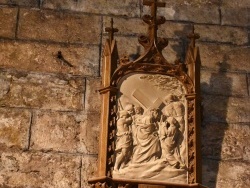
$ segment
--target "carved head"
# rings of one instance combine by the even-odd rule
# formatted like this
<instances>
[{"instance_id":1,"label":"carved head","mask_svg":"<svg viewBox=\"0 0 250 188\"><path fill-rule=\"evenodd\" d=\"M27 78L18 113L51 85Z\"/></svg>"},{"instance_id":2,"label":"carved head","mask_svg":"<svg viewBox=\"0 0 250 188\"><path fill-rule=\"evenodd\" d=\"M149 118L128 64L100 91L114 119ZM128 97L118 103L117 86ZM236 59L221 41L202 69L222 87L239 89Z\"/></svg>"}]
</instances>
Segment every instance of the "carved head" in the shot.
<instances>
[{"instance_id":1,"label":"carved head","mask_svg":"<svg viewBox=\"0 0 250 188\"><path fill-rule=\"evenodd\" d=\"M139 114L142 115L143 113L143 108L140 106L136 106L134 107L135 113L135 114Z\"/></svg>"},{"instance_id":2,"label":"carved head","mask_svg":"<svg viewBox=\"0 0 250 188\"><path fill-rule=\"evenodd\" d=\"M126 110L122 110L118 112L119 119L120 118L126 118L128 116L128 112Z\"/></svg>"},{"instance_id":3,"label":"carved head","mask_svg":"<svg viewBox=\"0 0 250 188\"><path fill-rule=\"evenodd\" d=\"M129 113L127 114L134 115L134 105L129 103L129 105L128 103L125 107L125 110Z\"/></svg>"},{"instance_id":4,"label":"carved head","mask_svg":"<svg viewBox=\"0 0 250 188\"><path fill-rule=\"evenodd\" d=\"M178 97L176 95L170 94L166 96L164 100L166 103L175 102L173 101L178 101Z\"/></svg>"},{"instance_id":5,"label":"carved head","mask_svg":"<svg viewBox=\"0 0 250 188\"><path fill-rule=\"evenodd\" d=\"M161 109L156 108L152 108L151 110L150 108L150 115L152 118L154 122L160 121L161 116L162 114L160 110Z\"/></svg>"}]
</instances>

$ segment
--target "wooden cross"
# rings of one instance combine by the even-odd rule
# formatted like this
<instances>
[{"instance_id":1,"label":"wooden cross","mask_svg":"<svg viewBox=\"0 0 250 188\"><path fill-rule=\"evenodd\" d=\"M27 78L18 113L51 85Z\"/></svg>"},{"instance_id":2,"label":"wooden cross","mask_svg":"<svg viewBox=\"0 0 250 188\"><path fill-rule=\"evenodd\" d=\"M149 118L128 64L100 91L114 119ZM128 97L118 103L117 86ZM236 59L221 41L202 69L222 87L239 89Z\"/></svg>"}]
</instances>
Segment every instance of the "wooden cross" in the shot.
<instances>
[{"instance_id":1,"label":"wooden cross","mask_svg":"<svg viewBox=\"0 0 250 188\"><path fill-rule=\"evenodd\" d=\"M166 3L162 2L158 2L157 0L144 0L143 3L143 5L150 6L151 6L151 16L155 16L154 17L156 16L157 7L165 7Z\"/></svg>"},{"instance_id":2,"label":"wooden cross","mask_svg":"<svg viewBox=\"0 0 250 188\"><path fill-rule=\"evenodd\" d=\"M109 33L109 35L110 43L112 41L114 37L114 33L120 31L118 29L113 27L113 18L111 18L111 22L109 23L111 23L111 27L109 27L105 28L105 31Z\"/></svg>"}]
</instances>

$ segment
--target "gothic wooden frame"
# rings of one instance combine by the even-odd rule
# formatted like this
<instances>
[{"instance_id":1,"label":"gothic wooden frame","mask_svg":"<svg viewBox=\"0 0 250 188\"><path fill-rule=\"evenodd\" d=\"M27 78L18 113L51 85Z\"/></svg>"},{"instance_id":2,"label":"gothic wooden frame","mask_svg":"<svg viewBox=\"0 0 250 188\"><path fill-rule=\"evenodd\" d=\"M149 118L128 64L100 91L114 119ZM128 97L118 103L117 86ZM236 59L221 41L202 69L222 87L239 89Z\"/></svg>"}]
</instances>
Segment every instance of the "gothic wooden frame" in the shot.
<instances>
[{"instance_id":1,"label":"gothic wooden frame","mask_svg":"<svg viewBox=\"0 0 250 188\"><path fill-rule=\"evenodd\" d=\"M168 43L168 39L157 37L157 27L165 22L165 18L161 16L156 16L157 8L165 6L165 3L160 3L155 0L146 0L143 4L151 7L151 15L147 15L143 16L143 21L149 25L148 36L139 36L139 43L145 48L145 52L136 60L131 63L127 57L118 60L117 46L113 36L118 30L113 27L113 21L111 21L111 27L105 29L110 35L105 45L103 61L103 87L100 91L102 98L102 104L101 125L98 168L97 177L89 180L89 182L94 188L127 187L150 187L149 185L156 187L201 187L201 166L200 143L200 90L200 64L199 49L195 45L195 39L199 38L199 36L193 32L189 35L190 42L186 54L185 62L181 62L181 60L176 60L175 64L171 64L162 56L162 49L166 47ZM115 136L116 124L117 84L121 78L129 74L130 73L145 73L166 75L177 78L184 86L187 92L186 96L188 116L187 114L188 128L188 184L177 184L162 182L157 182L144 180L138 181L127 179L116 179L112 178L112 169L114 165ZM120 65L117 69L117 61L119 60Z\"/></svg>"}]
</instances>

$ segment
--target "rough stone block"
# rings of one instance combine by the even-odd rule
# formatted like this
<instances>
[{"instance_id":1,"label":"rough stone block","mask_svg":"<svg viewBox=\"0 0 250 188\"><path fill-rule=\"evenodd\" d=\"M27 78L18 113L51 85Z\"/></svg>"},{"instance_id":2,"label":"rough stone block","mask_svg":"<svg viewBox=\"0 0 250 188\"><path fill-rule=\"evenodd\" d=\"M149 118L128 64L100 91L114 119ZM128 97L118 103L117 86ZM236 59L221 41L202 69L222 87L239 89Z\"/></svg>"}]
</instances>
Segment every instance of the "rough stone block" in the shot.
<instances>
[{"instance_id":1,"label":"rough stone block","mask_svg":"<svg viewBox=\"0 0 250 188\"><path fill-rule=\"evenodd\" d=\"M118 15L126 16L131 17L138 17L140 14L140 6L139 1L131 0L127 0L117 1L97 0L79 0L77 7L77 11L87 12L90 13Z\"/></svg>"},{"instance_id":2,"label":"rough stone block","mask_svg":"<svg viewBox=\"0 0 250 188\"><path fill-rule=\"evenodd\" d=\"M247 0L230 1L226 0L222 0L221 3L222 6L233 7L250 7L250 2Z\"/></svg>"},{"instance_id":3,"label":"rough stone block","mask_svg":"<svg viewBox=\"0 0 250 188\"><path fill-rule=\"evenodd\" d=\"M0 148L2 149L7 148L11 148L26 149L28 148L29 136L29 130L31 118L31 113L27 110L20 110L12 109L0 108Z\"/></svg>"},{"instance_id":4,"label":"rough stone block","mask_svg":"<svg viewBox=\"0 0 250 188\"><path fill-rule=\"evenodd\" d=\"M39 0L0 0L0 4L15 5L25 6L38 7L39 3Z\"/></svg>"},{"instance_id":5,"label":"rough stone block","mask_svg":"<svg viewBox=\"0 0 250 188\"><path fill-rule=\"evenodd\" d=\"M60 9L75 10L77 9L77 0L44 0L42 1L42 5L44 8L55 9Z\"/></svg>"},{"instance_id":6,"label":"rough stone block","mask_svg":"<svg viewBox=\"0 0 250 188\"><path fill-rule=\"evenodd\" d=\"M6 87L9 86L8 92L4 92L0 102L0 106L19 107L38 108L42 109L61 110L67 111L74 110L81 110L83 105L84 81L82 78L60 75L55 76L51 75L32 74L20 73L8 73L2 72L1 76L5 82L8 82Z\"/></svg>"},{"instance_id":7,"label":"rough stone block","mask_svg":"<svg viewBox=\"0 0 250 188\"><path fill-rule=\"evenodd\" d=\"M202 99L203 103L203 116L204 116L203 120L206 122L213 122L234 123L248 123L250 120L249 114L250 112L250 102L249 97L239 98L233 97L229 97L210 95L203 95Z\"/></svg>"},{"instance_id":8,"label":"rough stone block","mask_svg":"<svg viewBox=\"0 0 250 188\"><path fill-rule=\"evenodd\" d=\"M250 94L250 74L247 74L248 86L248 94Z\"/></svg>"},{"instance_id":9,"label":"rough stone block","mask_svg":"<svg viewBox=\"0 0 250 188\"><path fill-rule=\"evenodd\" d=\"M222 20L222 24L225 25L243 26L247 27L250 26L250 16L249 14L250 10L250 6L248 7L237 8L223 7L221 8Z\"/></svg>"},{"instance_id":10,"label":"rough stone block","mask_svg":"<svg viewBox=\"0 0 250 188\"><path fill-rule=\"evenodd\" d=\"M246 124L236 124L216 123L203 123L205 124L202 130L202 152L204 157L212 159L233 160L237 159L238 160L244 160L249 161L249 158L250 144L249 138L250 134L250 126Z\"/></svg>"},{"instance_id":11,"label":"rough stone block","mask_svg":"<svg viewBox=\"0 0 250 188\"><path fill-rule=\"evenodd\" d=\"M91 114L82 115L80 119L81 119L80 125L81 127L80 136L79 134L80 140L80 152L91 154L97 154L98 152L99 146L100 122L100 114L96 113L89 113Z\"/></svg>"},{"instance_id":12,"label":"rough stone block","mask_svg":"<svg viewBox=\"0 0 250 188\"><path fill-rule=\"evenodd\" d=\"M67 45L46 44L36 43L20 42L4 41L4 40L0 42L0 68L6 68L15 69L27 71L39 72L62 73L69 73L74 75L95 76L98 74L99 62L99 46L89 46ZM57 58L59 50L61 51L63 58L69 63L74 66L72 67L68 66L64 61Z\"/></svg>"},{"instance_id":13,"label":"rough stone block","mask_svg":"<svg viewBox=\"0 0 250 188\"><path fill-rule=\"evenodd\" d=\"M86 156L82 157L82 166L81 173L82 171L81 176L82 174L81 178L82 178L81 184L81 188L90 188L90 185L88 183L88 179L95 176L97 171L97 166L98 162L97 161L97 157L93 156Z\"/></svg>"},{"instance_id":14,"label":"rough stone block","mask_svg":"<svg viewBox=\"0 0 250 188\"><path fill-rule=\"evenodd\" d=\"M0 164L1 168L0 173L0 186L5 187L32 187L36 188L40 187L61 188L79 188L80 176L81 157L72 155L61 154L37 153L7 153L3 152L5 153L1 153L1 159Z\"/></svg>"},{"instance_id":15,"label":"rough stone block","mask_svg":"<svg viewBox=\"0 0 250 188\"><path fill-rule=\"evenodd\" d=\"M195 28L195 32L200 33L201 36L200 41L219 42L230 43L239 45L243 45L248 43L248 33L247 29L240 28L234 27L225 26L211 25L196 25Z\"/></svg>"},{"instance_id":16,"label":"rough stone block","mask_svg":"<svg viewBox=\"0 0 250 188\"><path fill-rule=\"evenodd\" d=\"M78 149L79 140L80 128L79 122L77 122L75 115L71 113L57 112L38 112L34 114L33 124L31 130L31 148L35 150L42 150L46 151L50 150L64 152L76 153Z\"/></svg>"},{"instance_id":17,"label":"rough stone block","mask_svg":"<svg viewBox=\"0 0 250 188\"><path fill-rule=\"evenodd\" d=\"M101 106L101 99L102 101L101 95L100 95L98 90L101 89L101 79L99 78L87 78L86 83L86 88L85 103L85 107L86 111L91 112L100 112Z\"/></svg>"},{"instance_id":18,"label":"rough stone block","mask_svg":"<svg viewBox=\"0 0 250 188\"><path fill-rule=\"evenodd\" d=\"M220 161L222 162L211 160L203 160L203 174L202 172L203 178L203 184L209 187L228 188L233 188L237 187L244 188L248 188L250 183L250 172L248 167L249 165L248 163L235 161Z\"/></svg>"},{"instance_id":19,"label":"rough stone block","mask_svg":"<svg viewBox=\"0 0 250 188\"><path fill-rule=\"evenodd\" d=\"M203 93L210 94L214 94L230 96L235 95L244 96L248 96L248 89L246 79L246 74L220 72L203 70L201 72L201 88Z\"/></svg>"},{"instance_id":20,"label":"rough stone block","mask_svg":"<svg viewBox=\"0 0 250 188\"><path fill-rule=\"evenodd\" d=\"M0 35L1 37L14 38L15 36L16 27L17 13L17 8L12 8L0 7Z\"/></svg>"},{"instance_id":21,"label":"rough stone block","mask_svg":"<svg viewBox=\"0 0 250 188\"><path fill-rule=\"evenodd\" d=\"M99 16L76 14L62 12L58 12L47 10L41 10L21 9L20 14L18 32L18 38L25 39L44 40L69 43L76 43L99 44L100 42L101 20Z\"/></svg>"},{"instance_id":22,"label":"rough stone block","mask_svg":"<svg viewBox=\"0 0 250 188\"><path fill-rule=\"evenodd\" d=\"M205 68L213 69L217 70L238 71L245 71L249 72L250 70L249 56L250 52L250 47L240 47L228 45L208 44L197 44L198 47L199 45L201 58L202 67Z\"/></svg>"},{"instance_id":23,"label":"rough stone block","mask_svg":"<svg viewBox=\"0 0 250 188\"><path fill-rule=\"evenodd\" d=\"M220 20L218 1L208 1L204 0L200 1L189 1L177 0L166 1L166 7L164 8L159 8L159 11L158 15L164 16L167 20L173 20L190 21L198 23L208 23L219 24L219 20ZM149 8L145 6L143 8L143 13L145 14L149 14Z\"/></svg>"}]
</instances>

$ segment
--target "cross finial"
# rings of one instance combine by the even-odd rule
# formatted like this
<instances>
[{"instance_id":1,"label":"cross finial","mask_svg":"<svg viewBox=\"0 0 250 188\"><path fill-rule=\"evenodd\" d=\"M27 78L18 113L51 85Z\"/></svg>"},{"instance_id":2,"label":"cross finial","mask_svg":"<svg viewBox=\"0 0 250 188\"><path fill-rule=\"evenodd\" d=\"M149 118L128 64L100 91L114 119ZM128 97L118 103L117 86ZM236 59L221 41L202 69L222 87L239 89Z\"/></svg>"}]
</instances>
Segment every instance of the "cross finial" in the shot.
<instances>
[{"instance_id":1,"label":"cross finial","mask_svg":"<svg viewBox=\"0 0 250 188\"><path fill-rule=\"evenodd\" d=\"M143 3L143 5L151 6L151 16L156 17L157 6L158 7L165 7L165 4L167 4L163 2L159 2L156 0L144 0Z\"/></svg>"},{"instance_id":2,"label":"cross finial","mask_svg":"<svg viewBox=\"0 0 250 188\"><path fill-rule=\"evenodd\" d=\"M105 27L105 31L109 33L109 35L110 43L112 41L114 37L114 33L120 31L118 29L113 27L113 22L114 24L113 19L112 17L110 22L111 24L111 26L106 28Z\"/></svg>"},{"instance_id":3,"label":"cross finial","mask_svg":"<svg viewBox=\"0 0 250 188\"><path fill-rule=\"evenodd\" d=\"M194 23L192 26L192 33L189 34L188 37L191 41L192 48L193 47L195 47L195 40L200 38L199 34L195 33Z\"/></svg>"}]
</instances>

